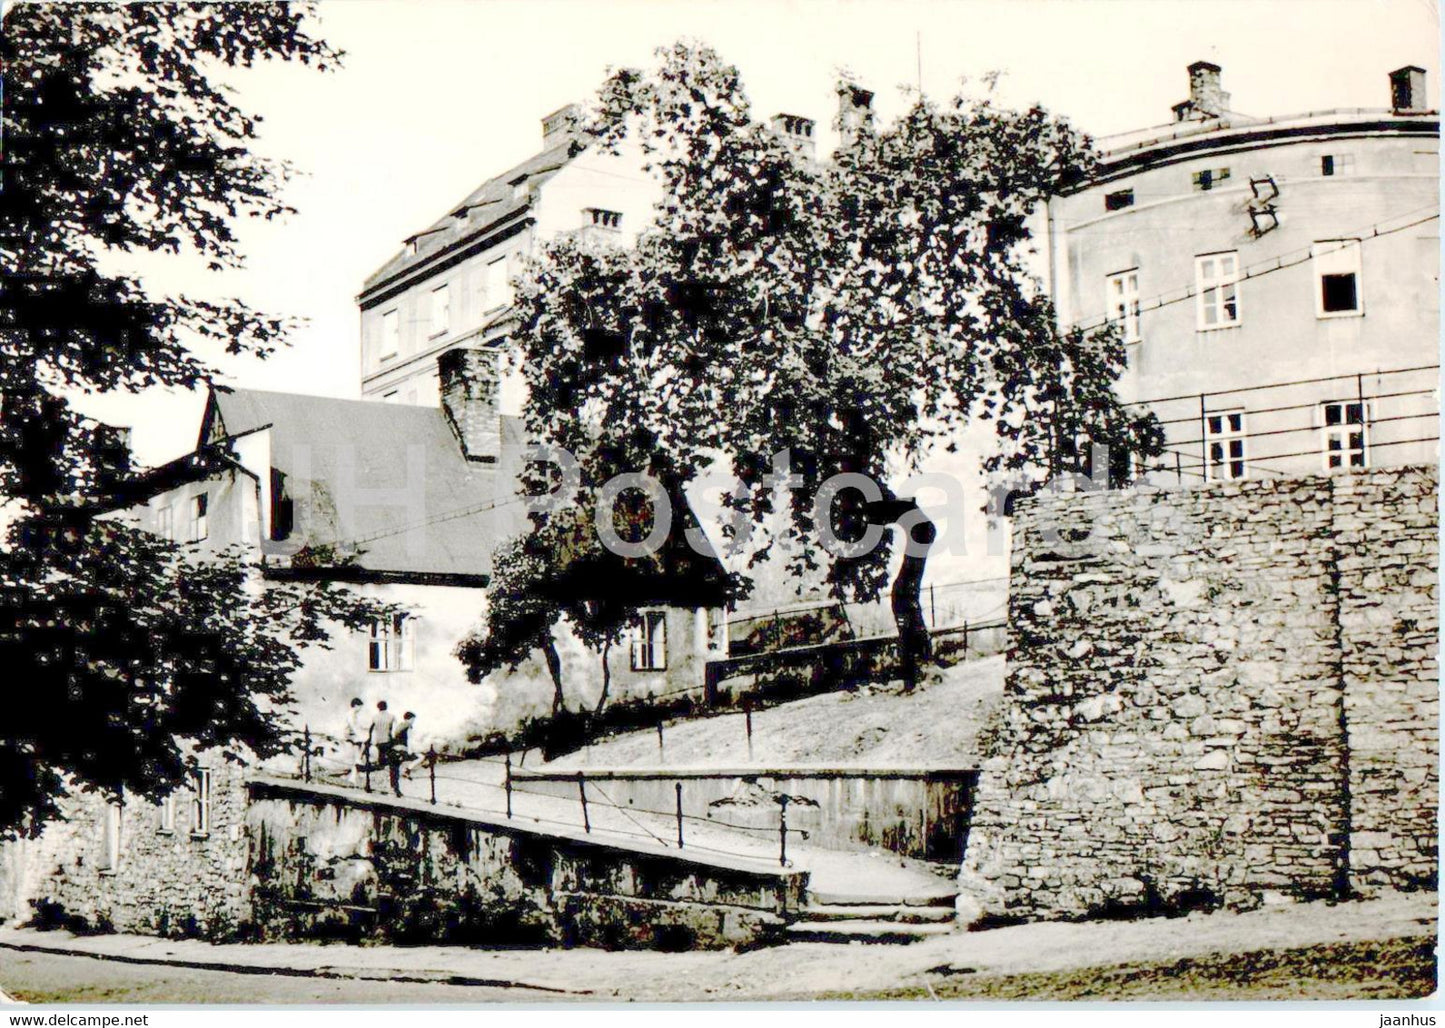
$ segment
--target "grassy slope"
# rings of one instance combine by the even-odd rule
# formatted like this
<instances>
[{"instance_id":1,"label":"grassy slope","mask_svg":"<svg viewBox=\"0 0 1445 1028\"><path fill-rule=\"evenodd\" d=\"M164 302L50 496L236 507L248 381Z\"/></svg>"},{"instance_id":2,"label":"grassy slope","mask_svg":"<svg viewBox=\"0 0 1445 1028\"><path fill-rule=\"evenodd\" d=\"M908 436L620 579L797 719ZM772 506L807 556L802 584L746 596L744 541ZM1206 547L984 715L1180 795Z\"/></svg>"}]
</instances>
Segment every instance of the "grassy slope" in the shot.
<instances>
[{"instance_id":1,"label":"grassy slope","mask_svg":"<svg viewBox=\"0 0 1445 1028\"><path fill-rule=\"evenodd\" d=\"M1004 659L999 655L939 669L938 677L906 695L897 684L813 697L753 713L752 757L749 761L744 715L740 712L667 724L661 760L655 730L622 735L561 758L549 765L556 768L650 766L689 767L728 767L752 764L932 768L977 766L977 731L1002 694Z\"/></svg>"}]
</instances>

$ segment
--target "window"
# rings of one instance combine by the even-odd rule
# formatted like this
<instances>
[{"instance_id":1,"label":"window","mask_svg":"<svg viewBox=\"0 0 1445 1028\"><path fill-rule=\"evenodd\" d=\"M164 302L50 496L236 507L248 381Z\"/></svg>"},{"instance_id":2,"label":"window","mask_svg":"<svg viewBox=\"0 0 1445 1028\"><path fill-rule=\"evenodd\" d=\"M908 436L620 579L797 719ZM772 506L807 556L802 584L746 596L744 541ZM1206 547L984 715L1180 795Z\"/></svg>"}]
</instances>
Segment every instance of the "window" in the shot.
<instances>
[{"instance_id":1,"label":"window","mask_svg":"<svg viewBox=\"0 0 1445 1028\"><path fill-rule=\"evenodd\" d=\"M1325 177L1334 176L1353 174L1354 164L1353 154L1336 154L1334 155L1322 155L1320 174Z\"/></svg>"},{"instance_id":2,"label":"window","mask_svg":"<svg viewBox=\"0 0 1445 1028\"><path fill-rule=\"evenodd\" d=\"M600 228L615 229L620 229L622 213L614 211L596 208L590 208L586 210L592 225Z\"/></svg>"},{"instance_id":3,"label":"window","mask_svg":"<svg viewBox=\"0 0 1445 1028\"><path fill-rule=\"evenodd\" d=\"M1207 447L1205 474L1208 481L1228 481L1246 477L1245 430L1244 422L1245 412L1241 409L1210 413L1205 416L1205 439Z\"/></svg>"},{"instance_id":4,"label":"window","mask_svg":"<svg viewBox=\"0 0 1445 1028\"><path fill-rule=\"evenodd\" d=\"M632 629L631 658L632 670L663 670L666 666L666 624L665 611L646 611L634 621Z\"/></svg>"},{"instance_id":5,"label":"window","mask_svg":"<svg viewBox=\"0 0 1445 1028\"><path fill-rule=\"evenodd\" d=\"M522 176L512 181L510 184L512 192L512 199L515 201L525 200L529 194L529 185L526 177Z\"/></svg>"},{"instance_id":6,"label":"window","mask_svg":"<svg viewBox=\"0 0 1445 1028\"><path fill-rule=\"evenodd\" d=\"M450 330L450 286L447 284L431 291L431 298L430 335L434 337L444 334Z\"/></svg>"},{"instance_id":7,"label":"window","mask_svg":"<svg viewBox=\"0 0 1445 1028\"><path fill-rule=\"evenodd\" d=\"M157 512L157 534L163 538L171 541L175 540L174 511L172 505L166 505L159 508Z\"/></svg>"},{"instance_id":8,"label":"window","mask_svg":"<svg viewBox=\"0 0 1445 1028\"><path fill-rule=\"evenodd\" d=\"M1202 191L1209 191L1217 184L1230 178L1230 168L1221 168L1219 169L1206 169L1192 174L1192 183L1195 190Z\"/></svg>"},{"instance_id":9,"label":"window","mask_svg":"<svg viewBox=\"0 0 1445 1028\"><path fill-rule=\"evenodd\" d=\"M122 805L117 801L107 803L103 817L102 828L102 845L101 862L99 870L103 873L115 873L119 868L121 839Z\"/></svg>"},{"instance_id":10,"label":"window","mask_svg":"<svg viewBox=\"0 0 1445 1028\"><path fill-rule=\"evenodd\" d=\"M1360 289L1360 243L1356 240L1331 240L1314 243L1311 254L1316 276L1316 313L1319 318L1363 315L1363 310Z\"/></svg>"},{"instance_id":11,"label":"window","mask_svg":"<svg viewBox=\"0 0 1445 1028\"><path fill-rule=\"evenodd\" d=\"M192 773L192 836L204 836L210 833L212 825L212 788L211 771L207 769L198 769Z\"/></svg>"},{"instance_id":12,"label":"window","mask_svg":"<svg viewBox=\"0 0 1445 1028\"><path fill-rule=\"evenodd\" d=\"M399 352L399 341L400 331L399 312L394 309L383 314L382 321L380 355L379 359L383 361L395 358Z\"/></svg>"},{"instance_id":13,"label":"window","mask_svg":"<svg viewBox=\"0 0 1445 1028\"><path fill-rule=\"evenodd\" d=\"M175 792L165 796L160 805L160 822L158 828L160 834L173 834L175 829L176 811L177 806Z\"/></svg>"},{"instance_id":14,"label":"window","mask_svg":"<svg viewBox=\"0 0 1445 1028\"><path fill-rule=\"evenodd\" d=\"M782 124L783 132L788 135L806 138L811 138L814 134L815 124L813 120L799 116L783 114L779 116Z\"/></svg>"},{"instance_id":15,"label":"window","mask_svg":"<svg viewBox=\"0 0 1445 1028\"><path fill-rule=\"evenodd\" d=\"M1329 402L1322 405L1322 447L1326 471L1348 468L1364 469L1368 467L1368 428L1370 413L1368 402L1357 400Z\"/></svg>"},{"instance_id":16,"label":"window","mask_svg":"<svg viewBox=\"0 0 1445 1028\"><path fill-rule=\"evenodd\" d=\"M485 267L483 284L484 308L488 310L508 305L511 301L507 257L502 257L489 262Z\"/></svg>"},{"instance_id":17,"label":"window","mask_svg":"<svg viewBox=\"0 0 1445 1028\"><path fill-rule=\"evenodd\" d=\"M190 537L192 541L198 541L205 540L208 536L208 494L204 493L193 497L190 502Z\"/></svg>"},{"instance_id":18,"label":"window","mask_svg":"<svg viewBox=\"0 0 1445 1028\"><path fill-rule=\"evenodd\" d=\"M1133 206L1135 201L1133 188L1105 194L1104 201L1106 211L1113 211Z\"/></svg>"},{"instance_id":19,"label":"window","mask_svg":"<svg viewBox=\"0 0 1445 1028\"><path fill-rule=\"evenodd\" d=\"M386 618L380 619L371 625L368 649L368 670L374 672L412 671L414 663L414 619L407 614L396 614Z\"/></svg>"},{"instance_id":20,"label":"window","mask_svg":"<svg viewBox=\"0 0 1445 1028\"><path fill-rule=\"evenodd\" d=\"M1138 279L1138 269L1130 269L1107 277L1106 298L1109 320L1122 324L1125 341L1131 343L1140 341L1140 313Z\"/></svg>"},{"instance_id":21,"label":"window","mask_svg":"<svg viewBox=\"0 0 1445 1028\"><path fill-rule=\"evenodd\" d=\"M1198 326L1200 331L1237 325L1240 320L1238 285L1238 257L1236 251L1196 256L1196 279Z\"/></svg>"}]
</instances>

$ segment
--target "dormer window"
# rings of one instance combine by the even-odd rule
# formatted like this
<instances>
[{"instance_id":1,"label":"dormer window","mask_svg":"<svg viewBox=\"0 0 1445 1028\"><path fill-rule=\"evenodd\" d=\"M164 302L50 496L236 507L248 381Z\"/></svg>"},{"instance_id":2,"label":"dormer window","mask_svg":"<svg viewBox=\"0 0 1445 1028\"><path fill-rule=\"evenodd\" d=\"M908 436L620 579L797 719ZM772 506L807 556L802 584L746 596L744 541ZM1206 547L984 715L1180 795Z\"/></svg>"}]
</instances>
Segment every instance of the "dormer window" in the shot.
<instances>
[{"instance_id":1,"label":"dormer window","mask_svg":"<svg viewBox=\"0 0 1445 1028\"><path fill-rule=\"evenodd\" d=\"M418 252L419 248L418 241L418 237L414 236L406 239L404 242L405 251L408 256L415 256Z\"/></svg>"},{"instance_id":2,"label":"dormer window","mask_svg":"<svg viewBox=\"0 0 1445 1028\"><path fill-rule=\"evenodd\" d=\"M599 228L618 230L620 228L622 216L620 212L597 208L587 208L586 213L590 220L590 224Z\"/></svg>"},{"instance_id":3,"label":"dormer window","mask_svg":"<svg viewBox=\"0 0 1445 1028\"><path fill-rule=\"evenodd\" d=\"M514 180L510 183L512 199L516 201L524 200L528 197L529 191L528 181L525 175Z\"/></svg>"}]
</instances>

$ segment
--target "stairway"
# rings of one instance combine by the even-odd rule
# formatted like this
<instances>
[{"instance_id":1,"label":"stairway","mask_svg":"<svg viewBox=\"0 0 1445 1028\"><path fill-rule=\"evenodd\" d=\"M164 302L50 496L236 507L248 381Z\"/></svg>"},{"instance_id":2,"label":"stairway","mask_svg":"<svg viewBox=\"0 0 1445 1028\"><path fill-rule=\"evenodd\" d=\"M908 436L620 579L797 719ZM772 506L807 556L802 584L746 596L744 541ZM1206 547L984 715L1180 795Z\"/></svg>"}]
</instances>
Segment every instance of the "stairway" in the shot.
<instances>
[{"instance_id":1,"label":"stairway","mask_svg":"<svg viewBox=\"0 0 1445 1028\"><path fill-rule=\"evenodd\" d=\"M875 896L845 895L810 892L806 903L795 920L785 928L788 942L871 943L909 943L953 932L955 919L954 894L921 894L914 896Z\"/></svg>"}]
</instances>

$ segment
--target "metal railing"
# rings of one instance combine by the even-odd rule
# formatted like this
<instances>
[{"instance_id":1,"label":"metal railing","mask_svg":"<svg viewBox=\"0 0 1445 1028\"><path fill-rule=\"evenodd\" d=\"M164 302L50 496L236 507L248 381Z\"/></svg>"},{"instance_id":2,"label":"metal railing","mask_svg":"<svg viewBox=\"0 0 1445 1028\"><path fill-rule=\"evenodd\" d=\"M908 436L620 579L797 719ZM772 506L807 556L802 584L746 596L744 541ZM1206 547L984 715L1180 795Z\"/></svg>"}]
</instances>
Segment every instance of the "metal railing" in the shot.
<instances>
[{"instance_id":1,"label":"metal railing","mask_svg":"<svg viewBox=\"0 0 1445 1028\"><path fill-rule=\"evenodd\" d=\"M819 597L756 611L744 611L730 614L728 620L730 656L738 644L751 638L755 643L746 652L759 652L778 649L787 644L789 635L802 636L793 643L867 639L894 634L893 617L885 600L866 602ZM1003 606L992 601L993 595L1006 589L1007 576L931 583L922 588L920 598L928 628L939 630L961 627L970 622L982 622L998 614ZM834 626L842 630L838 635L806 639L810 626L824 633ZM983 610L968 601L981 596L985 599Z\"/></svg>"},{"instance_id":2,"label":"metal railing","mask_svg":"<svg viewBox=\"0 0 1445 1028\"><path fill-rule=\"evenodd\" d=\"M1130 405L1152 408L1165 432L1165 454L1143 470L1172 475L1179 483L1315 473L1359 471L1406 462L1409 448L1439 443L1439 364L1403 368L1307 378L1145 400Z\"/></svg>"},{"instance_id":3,"label":"metal railing","mask_svg":"<svg viewBox=\"0 0 1445 1028\"><path fill-rule=\"evenodd\" d=\"M767 856L765 851L717 845L717 838L701 842L684 830L687 823L724 833L777 834L779 867L793 866L788 856L788 838L807 840L808 831L787 826L786 797L780 800L776 825L761 826L740 824L685 812L681 782L677 783L677 804L674 810L664 811L616 803L599 781L580 770L517 779L510 751L499 758L465 758L465 763L500 765L501 777L497 782L437 770L450 764L430 746L425 754L413 756L425 765L428 803L465 812L497 814L513 820L592 835L644 840L653 845L757 861ZM271 768L267 773L332 787L355 788L361 797L372 794L371 774L391 767L374 759L370 734L359 750L357 760L343 760L338 754L358 745L354 741L312 731L308 725L295 734L293 746L299 760L294 772ZM575 818L560 816L568 805L551 792L528 787L527 780L576 782ZM518 801L519 795L547 801L524 811ZM452 786L450 796L439 800L438 783ZM606 823L598 823L597 811L616 812Z\"/></svg>"}]
</instances>

